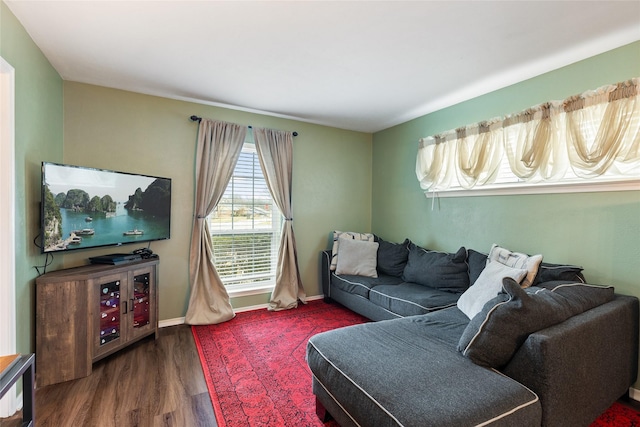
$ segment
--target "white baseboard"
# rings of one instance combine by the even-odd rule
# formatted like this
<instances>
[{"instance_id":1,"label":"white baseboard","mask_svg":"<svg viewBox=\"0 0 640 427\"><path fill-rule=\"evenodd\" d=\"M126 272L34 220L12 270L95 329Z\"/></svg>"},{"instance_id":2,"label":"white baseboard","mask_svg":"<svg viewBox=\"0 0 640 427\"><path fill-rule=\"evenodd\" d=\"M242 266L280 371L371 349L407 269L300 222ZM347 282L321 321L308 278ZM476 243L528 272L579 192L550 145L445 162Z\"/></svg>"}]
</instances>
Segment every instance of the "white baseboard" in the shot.
<instances>
[{"instance_id":1,"label":"white baseboard","mask_svg":"<svg viewBox=\"0 0 640 427\"><path fill-rule=\"evenodd\" d=\"M629 397L632 399L640 402L640 390L633 388L629 388Z\"/></svg>"},{"instance_id":2,"label":"white baseboard","mask_svg":"<svg viewBox=\"0 0 640 427\"><path fill-rule=\"evenodd\" d=\"M180 317L178 318L159 320L158 327L161 328L173 326L185 324L185 317ZM255 310L264 309L268 308L268 304L262 304L258 305L250 306L234 309L234 312L237 313ZM324 295L319 295L315 296L307 297L307 301L319 300L324 298Z\"/></svg>"},{"instance_id":3,"label":"white baseboard","mask_svg":"<svg viewBox=\"0 0 640 427\"><path fill-rule=\"evenodd\" d=\"M181 325L185 323L185 317L181 317L177 318L161 320L158 323L158 327L161 328L179 325Z\"/></svg>"}]
</instances>

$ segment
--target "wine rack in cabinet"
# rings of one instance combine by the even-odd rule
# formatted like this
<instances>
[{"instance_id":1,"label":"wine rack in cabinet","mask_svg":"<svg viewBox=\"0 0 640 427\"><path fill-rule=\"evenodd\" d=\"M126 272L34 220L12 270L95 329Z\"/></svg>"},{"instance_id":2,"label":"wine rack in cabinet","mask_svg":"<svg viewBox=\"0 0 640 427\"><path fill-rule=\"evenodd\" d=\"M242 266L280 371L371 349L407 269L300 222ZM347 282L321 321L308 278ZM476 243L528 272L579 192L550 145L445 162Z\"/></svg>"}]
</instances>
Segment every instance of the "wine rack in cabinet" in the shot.
<instances>
[{"instance_id":1,"label":"wine rack in cabinet","mask_svg":"<svg viewBox=\"0 0 640 427\"><path fill-rule=\"evenodd\" d=\"M119 265L107 265L95 264L51 272L36 278L36 383L39 387L91 375L93 363L153 333L157 339L158 326L157 303L157 267L159 262L157 258Z\"/></svg>"}]
</instances>

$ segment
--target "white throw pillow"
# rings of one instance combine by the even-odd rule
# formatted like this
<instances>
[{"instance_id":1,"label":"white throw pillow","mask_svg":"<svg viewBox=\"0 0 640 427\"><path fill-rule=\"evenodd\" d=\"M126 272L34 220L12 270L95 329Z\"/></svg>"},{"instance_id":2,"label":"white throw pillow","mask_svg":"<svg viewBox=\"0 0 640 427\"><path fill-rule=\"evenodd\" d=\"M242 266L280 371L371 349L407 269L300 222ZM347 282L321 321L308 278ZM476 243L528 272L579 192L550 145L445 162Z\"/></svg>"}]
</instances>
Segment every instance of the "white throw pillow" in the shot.
<instances>
[{"instance_id":1,"label":"white throw pillow","mask_svg":"<svg viewBox=\"0 0 640 427\"><path fill-rule=\"evenodd\" d=\"M471 319L480 312L486 303L495 297L502 289L502 279L505 277L511 277L519 283L527 275L527 270L523 269L513 268L497 262L489 262L473 285L468 288L460 297L457 302L458 308Z\"/></svg>"},{"instance_id":2,"label":"white throw pillow","mask_svg":"<svg viewBox=\"0 0 640 427\"><path fill-rule=\"evenodd\" d=\"M372 242L374 242L374 235L370 233L347 232L339 231L333 231L333 238L332 257L330 267L331 272L336 270L338 253L339 249L338 241L340 237Z\"/></svg>"},{"instance_id":3,"label":"white throw pillow","mask_svg":"<svg viewBox=\"0 0 640 427\"><path fill-rule=\"evenodd\" d=\"M377 278L377 252L379 244L376 242L370 242L341 237L338 241L339 253L336 269L336 274L356 275Z\"/></svg>"},{"instance_id":4,"label":"white throw pillow","mask_svg":"<svg viewBox=\"0 0 640 427\"><path fill-rule=\"evenodd\" d=\"M507 266L515 268L526 269L527 273L526 277L520 284L522 288L526 288L532 286L543 258L541 254L530 256L523 253L513 252L496 244L493 244L488 256L488 262L492 261L496 261Z\"/></svg>"}]
</instances>

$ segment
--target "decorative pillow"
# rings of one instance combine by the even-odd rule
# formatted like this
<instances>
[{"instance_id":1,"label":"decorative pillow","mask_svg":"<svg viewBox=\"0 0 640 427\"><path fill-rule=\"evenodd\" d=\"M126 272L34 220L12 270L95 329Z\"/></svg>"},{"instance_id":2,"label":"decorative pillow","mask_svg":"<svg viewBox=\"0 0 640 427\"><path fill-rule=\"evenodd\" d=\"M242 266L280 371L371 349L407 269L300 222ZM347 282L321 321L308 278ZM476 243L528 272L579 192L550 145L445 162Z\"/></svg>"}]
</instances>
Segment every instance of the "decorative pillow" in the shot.
<instances>
[{"instance_id":1,"label":"decorative pillow","mask_svg":"<svg viewBox=\"0 0 640 427\"><path fill-rule=\"evenodd\" d=\"M466 262L466 250L463 246L454 254L427 250L410 242L408 260L402 275L402 279L406 282L411 282L445 291L459 293L464 292L469 286L468 268Z\"/></svg>"},{"instance_id":2,"label":"decorative pillow","mask_svg":"<svg viewBox=\"0 0 640 427\"><path fill-rule=\"evenodd\" d=\"M530 334L562 322L569 318L614 299L614 288L577 283L560 285L552 290L542 289L530 295L512 278L505 278L502 283L504 292L485 305L481 312L470 321L460 339L457 349L478 365L500 369L506 365Z\"/></svg>"},{"instance_id":3,"label":"decorative pillow","mask_svg":"<svg viewBox=\"0 0 640 427\"><path fill-rule=\"evenodd\" d=\"M332 271L336 271L338 253L339 249L338 240L341 237L349 238L351 239L365 241L374 242L374 235L369 233L344 232L340 231L334 231L333 234L332 261L331 259L330 270Z\"/></svg>"},{"instance_id":4,"label":"decorative pillow","mask_svg":"<svg viewBox=\"0 0 640 427\"><path fill-rule=\"evenodd\" d=\"M488 256L488 261L495 261L514 268L522 268L528 271L527 275L521 283L522 288L530 287L533 283L543 258L540 254L532 256L525 254L511 251L494 244L493 244Z\"/></svg>"},{"instance_id":5,"label":"decorative pillow","mask_svg":"<svg viewBox=\"0 0 640 427\"><path fill-rule=\"evenodd\" d=\"M556 281L578 282L587 283L582 272L583 268L579 266L569 265L550 264L542 262L540 266L534 282L534 285L545 282Z\"/></svg>"},{"instance_id":6,"label":"decorative pillow","mask_svg":"<svg viewBox=\"0 0 640 427\"><path fill-rule=\"evenodd\" d=\"M472 286L461 295L457 302L457 307L468 317L472 319L482 310L486 303L494 298L502 289L502 284L503 278L508 277L513 279L519 282L527 274L527 270L513 268L497 262L488 262L486 266Z\"/></svg>"},{"instance_id":7,"label":"decorative pillow","mask_svg":"<svg viewBox=\"0 0 640 427\"><path fill-rule=\"evenodd\" d=\"M336 268L336 274L341 275L341 274L354 275L377 278L376 262L378 247L378 243L351 239L349 238L339 237L339 255Z\"/></svg>"},{"instance_id":8,"label":"decorative pillow","mask_svg":"<svg viewBox=\"0 0 640 427\"><path fill-rule=\"evenodd\" d=\"M469 273L469 281L470 285L474 284L479 276L486 266L487 262L488 255L483 253L478 252L472 249L467 249L467 261Z\"/></svg>"},{"instance_id":9,"label":"decorative pillow","mask_svg":"<svg viewBox=\"0 0 640 427\"><path fill-rule=\"evenodd\" d=\"M376 236L379 246L377 254L377 270L381 273L401 278L408 259L410 239L405 239L403 243L398 244L385 241L381 238Z\"/></svg>"},{"instance_id":10,"label":"decorative pillow","mask_svg":"<svg viewBox=\"0 0 640 427\"><path fill-rule=\"evenodd\" d=\"M610 286L595 285L578 282L571 283L561 282L554 282L556 283L547 282L545 288L553 293L561 295L571 301L571 306L574 313L573 315L578 314L603 304L612 300L615 295L615 291L614 287Z\"/></svg>"}]
</instances>

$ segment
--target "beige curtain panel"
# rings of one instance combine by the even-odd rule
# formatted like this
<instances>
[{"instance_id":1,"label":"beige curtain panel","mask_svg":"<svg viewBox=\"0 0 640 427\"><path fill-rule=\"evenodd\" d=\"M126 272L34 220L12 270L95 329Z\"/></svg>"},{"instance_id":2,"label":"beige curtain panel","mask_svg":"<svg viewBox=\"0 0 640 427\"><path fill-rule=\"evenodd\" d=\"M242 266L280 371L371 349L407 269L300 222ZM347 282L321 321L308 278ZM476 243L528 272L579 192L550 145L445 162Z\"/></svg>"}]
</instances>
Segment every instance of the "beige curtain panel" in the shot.
<instances>
[{"instance_id":1,"label":"beige curtain panel","mask_svg":"<svg viewBox=\"0 0 640 427\"><path fill-rule=\"evenodd\" d=\"M268 309L273 311L293 308L297 307L298 301L306 302L306 296L302 284L298 265L297 250L293 225L293 216L291 198L292 193L293 137L292 132L258 128L254 128L253 132L256 149L269 190L277 206L285 218L278 256L278 262L276 272L276 284L272 293Z\"/></svg>"},{"instance_id":2,"label":"beige curtain panel","mask_svg":"<svg viewBox=\"0 0 640 427\"><path fill-rule=\"evenodd\" d=\"M503 142L501 132L495 132L490 125L485 123L478 128L478 132L474 132L467 136L465 130L458 131L458 138L455 145L457 151L454 155L457 160L458 181L463 188L472 188L478 185L483 185L487 183L493 182L498 172L503 153Z\"/></svg>"},{"instance_id":3,"label":"beige curtain panel","mask_svg":"<svg viewBox=\"0 0 640 427\"><path fill-rule=\"evenodd\" d=\"M196 152L194 217L190 250L190 279L191 291L188 309L185 318L185 323L192 325L217 324L232 319L235 315L231 306L229 296L214 266L211 237L206 218L215 209L221 198L233 173L245 140L248 127L224 122L202 119L199 126Z\"/></svg>"},{"instance_id":4,"label":"beige curtain panel","mask_svg":"<svg viewBox=\"0 0 640 427\"><path fill-rule=\"evenodd\" d=\"M510 169L516 177L528 182L556 182L561 180L570 168L577 177L586 179L613 172L619 176L640 177L640 103L638 99L640 78L604 87L560 101L552 101L515 114L420 139L416 164L416 175L424 191L442 191L452 188L468 189L493 183L506 154Z\"/></svg>"},{"instance_id":5,"label":"beige curtain panel","mask_svg":"<svg viewBox=\"0 0 640 427\"><path fill-rule=\"evenodd\" d=\"M580 98L573 98L565 101L563 107L566 112L566 121L570 163L578 176L587 177L600 175L612 168L622 174L634 172L639 175L640 161L640 102L638 98L640 79L634 80L599 89ZM600 123L599 127L593 124Z\"/></svg>"},{"instance_id":6,"label":"beige curtain panel","mask_svg":"<svg viewBox=\"0 0 640 427\"><path fill-rule=\"evenodd\" d=\"M562 178L567 170L568 164L566 144L563 145L558 120L552 120L551 114L554 107L550 102L508 117L505 121L504 134L505 146L511 170L517 177L527 181L539 180L554 182Z\"/></svg>"}]
</instances>

